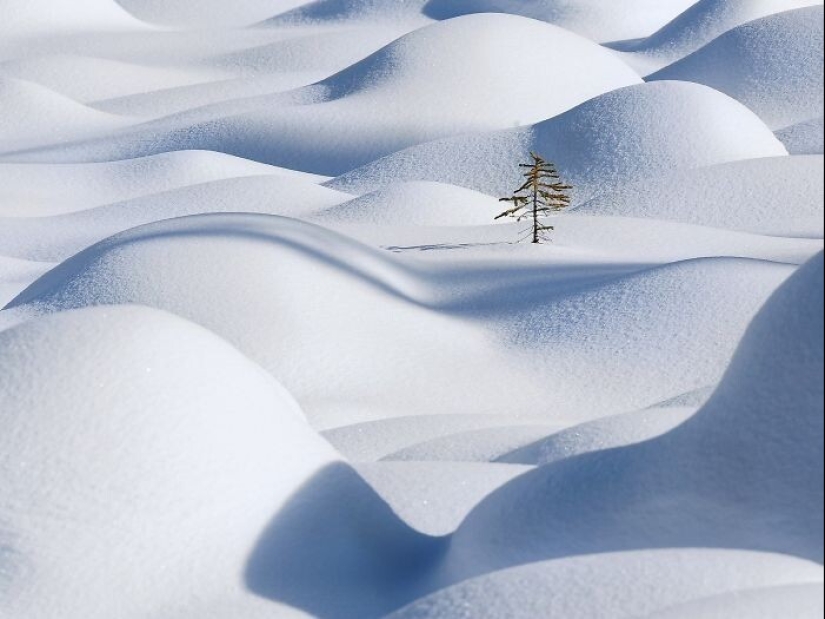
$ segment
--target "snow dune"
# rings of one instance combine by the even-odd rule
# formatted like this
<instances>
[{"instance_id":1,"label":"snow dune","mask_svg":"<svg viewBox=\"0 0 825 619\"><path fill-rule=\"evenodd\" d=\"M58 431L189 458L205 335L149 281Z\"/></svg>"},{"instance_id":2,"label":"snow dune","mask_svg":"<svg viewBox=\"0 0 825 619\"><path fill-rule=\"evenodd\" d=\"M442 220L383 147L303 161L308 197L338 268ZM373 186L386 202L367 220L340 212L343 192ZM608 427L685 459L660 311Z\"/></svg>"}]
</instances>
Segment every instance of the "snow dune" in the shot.
<instances>
[{"instance_id":1,"label":"snow dune","mask_svg":"<svg viewBox=\"0 0 825 619\"><path fill-rule=\"evenodd\" d=\"M821 5L823 0L701 0L690 7L671 22L649 37L639 40L617 45L617 49L640 55L638 62L648 62L660 69L696 51L730 30L761 18L796 9Z\"/></svg>"},{"instance_id":2,"label":"snow dune","mask_svg":"<svg viewBox=\"0 0 825 619\"><path fill-rule=\"evenodd\" d=\"M779 555L721 550L650 550L572 558L529 565L490 574L436 593L390 615L386 619L500 619L534 619L538 617L563 617L571 619L659 617L658 611L665 611L703 596L727 596L743 608L753 608L749 601L760 596L759 591L784 586L821 587L822 572L819 566ZM756 608L753 615L723 615L727 618L772 619L788 614L773 614L764 608ZM806 612L798 616L806 618L815 616ZM693 619L707 615L686 614Z\"/></svg>"},{"instance_id":3,"label":"snow dune","mask_svg":"<svg viewBox=\"0 0 825 619\"><path fill-rule=\"evenodd\" d=\"M819 116L819 118L799 123L783 129L776 132L778 138L784 143L790 154L796 155L817 154L825 154L825 118Z\"/></svg>"},{"instance_id":4,"label":"snow dune","mask_svg":"<svg viewBox=\"0 0 825 619\"><path fill-rule=\"evenodd\" d=\"M651 76L650 80L683 80L706 84L739 100L755 112L774 130L823 116L823 8L818 6L775 14L735 28L689 56Z\"/></svg>"},{"instance_id":5,"label":"snow dune","mask_svg":"<svg viewBox=\"0 0 825 619\"><path fill-rule=\"evenodd\" d=\"M439 19L475 12L499 12L516 14L549 22L601 43L643 37L650 35L693 4L693 0L631 0L620 3L597 0L584 0L573 2L566 0L469 0L462 2L451 0L432 0L424 11Z\"/></svg>"},{"instance_id":6,"label":"snow dune","mask_svg":"<svg viewBox=\"0 0 825 619\"><path fill-rule=\"evenodd\" d=\"M0 77L0 107L4 112L0 117L0 138L2 151L10 151L63 142L91 136L105 134L131 124L128 119L94 110L44 87L22 80Z\"/></svg>"},{"instance_id":7,"label":"snow dune","mask_svg":"<svg viewBox=\"0 0 825 619\"><path fill-rule=\"evenodd\" d=\"M541 152L547 159L557 162L565 179L575 186L574 202L579 205L601 192L679 169L688 169L745 159L786 155L787 151L766 126L749 110L735 101L707 87L681 82L663 82L627 87L598 97L564 114L533 126L514 130L470 135L436 141L401 151L343 175L328 185L349 193L364 193L394 182L423 180L454 184L497 196L506 196L520 184L516 164L528 160L530 151Z\"/></svg>"},{"instance_id":8,"label":"snow dune","mask_svg":"<svg viewBox=\"0 0 825 619\"><path fill-rule=\"evenodd\" d=\"M222 335L278 378L296 396L316 427L327 428L377 419L426 413L542 415L548 423L579 421L645 407L679 394L716 382L742 332L761 303L793 268L759 261L717 259L692 261L599 280L579 279L539 268L511 281L482 264L457 270L396 259L309 223L262 215L206 215L160 222L124 233L82 252L36 282L10 305L19 314L41 313L99 304L141 303L177 313ZM518 370L527 362L538 372L552 371L557 381L537 384ZM656 384L639 381L629 390L627 367L640 377L654 372ZM437 366L444 380L434 385L432 375ZM600 390L590 389L594 375L599 375ZM514 388L502 391L502 380Z\"/></svg>"},{"instance_id":9,"label":"snow dune","mask_svg":"<svg viewBox=\"0 0 825 619\"><path fill-rule=\"evenodd\" d=\"M822 206L825 199L823 193L823 158L819 156L752 159L663 175L659 179L630 183L596 197L576 210L576 214L600 216L623 216L675 221L771 235L800 236L823 238Z\"/></svg>"},{"instance_id":10,"label":"snow dune","mask_svg":"<svg viewBox=\"0 0 825 619\"><path fill-rule=\"evenodd\" d=\"M718 391L697 415L667 435L639 445L567 459L516 479L480 504L458 531L451 545L450 570L471 574L557 557L599 552L664 547L721 547L780 552L822 562L823 476L821 467L823 436L823 254L818 255L776 292L750 326Z\"/></svg>"},{"instance_id":11,"label":"snow dune","mask_svg":"<svg viewBox=\"0 0 825 619\"><path fill-rule=\"evenodd\" d=\"M52 35L60 34L143 30L148 28L121 8L115 0L76 0L71 3L60 2L56 3L45 0L27 0L23 2L16 0L1 0L0 5L0 14L4 16L0 23L0 35L11 39L21 37Z\"/></svg>"},{"instance_id":12,"label":"snow dune","mask_svg":"<svg viewBox=\"0 0 825 619\"><path fill-rule=\"evenodd\" d=\"M172 316L144 308L114 307L76 311L40 319L0 333L0 416L5 429L0 440L0 477L4 489L0 502L0 590L0 615L32 619L142 617L162 608L167 616L208 611L211 601L234 600L254 611L257 604L239 583L249 554L274 513L315 473L338 460L334 453L307 425L293 399L273 379L213 334Z\"/></svg>"},{"instance_id":13,"label":"snow dune","mask_svg":"<svg viewBox=\"0 0 825 619\"><path fill-rule=\"evenodd\" d=\"M427 26L399 39L368 58L314 86L288 94L217 104L140 126L133 132L49 153L32 153L35 158L82 161L133 157L173 150L198 149L219 151L275 165L333 176L414 144L460 133L508 128L531 123L559 114L599 94L641 81L637 74L607 51L589 41L554 26L519 17L504 15L473 15ZM534 83L552 80L556 88L536 90ZM554 61L561 56L578 60L560 65ZM535 58L536 65L524 66L523 57Z\"/></svg>"},{"instance_id":14,"label":"snow dune","mask_svg":"<svg viewBox=\"0 0 825 619\"><path fill-rule=\"evenodd\" d=\"M215 152L201 151L180 151L142 158L91 164L0 164L0 217L47 217L85 210L215 181L261 176L295 179L299 181L320 182L325 178L273 167Z\"/></svg>"}]
</instances>

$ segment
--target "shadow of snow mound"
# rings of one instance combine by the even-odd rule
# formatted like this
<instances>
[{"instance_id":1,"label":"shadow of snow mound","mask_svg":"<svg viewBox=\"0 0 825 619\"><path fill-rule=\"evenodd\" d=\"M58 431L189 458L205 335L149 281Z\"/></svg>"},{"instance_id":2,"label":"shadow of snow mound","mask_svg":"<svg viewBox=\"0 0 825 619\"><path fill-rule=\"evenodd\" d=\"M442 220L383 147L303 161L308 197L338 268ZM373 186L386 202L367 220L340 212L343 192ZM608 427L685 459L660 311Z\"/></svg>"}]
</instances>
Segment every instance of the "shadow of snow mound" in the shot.
<instances>
[{"instance_id":1,"label":"shadow of snow mound","mask_svg":"<svg viewBox=\"0 0 825 619\"><path fill-rule=\"evenodd\" d=\"M757 114L774 130L821 116L824 103L823 87L823 8L818 6L772 15L740 26L728 32L689 56L651 76L650 80L681 80L705 84L729 95L746 105Z\"/></svg>"},{"instance_id":2,"label":"shadow of snow mound","mask_svg":"<svg viewBox=\"0 0 825 619\"><path fill-rule=\"evenodd\" d=\"M787 127L776 132L777 137L781 140L788 150L791 155L798 155L821 154L825 153L825 118L821 117L805 121Z\"/></svg>"},{"instance_id":3,"label":"shadow of snow mound","mask_svg":"<svg viewBox=\"0 0 825 619\"><path fill-rule=\"evenodd\" d=\"M286 507L282 509L261 536L248 562L245 572L245 584L255 594L305 609L321 619L354 619L377 618L417 597L427 590L430 570L441 559L447 541L416 533L401 522L357 473L347 466L338 463L321 470L298 491Z\"/></svg>"},{"instance_id":4,"label":"shadow of snow mound","mask_svg":"<svg viewBox=\"0 0 825 619\"><path fill-rule=\"evenodd\" d=\"M707 87L680 81L632 86L602 95L566 113L531 127L443 139L407 149L376 161L331 181L329 187L360 194L397 181L433 181L463 186L496 196L507 195L520 184L517 164L529 159L530 150L540 152L547 159L557 162L565 179L575 186L574 201L580 204L601 192L678 169L688 169L744 159L787 155L787 151L766 126L749 110L735 101Z\"/></svg>"},{"instance_id":5,"label":"shadow of snow mound","mask_svg":"<svg viewBox=\"0 0 825 619\"><path fill-rule=\"evenodd\" d=\"M790 554L821 562L823 558L823 257L818 255L777 291L752 323L720 387L705 407L685 424L658 439L637 445L568 459L523 476L494 493L471 514L454 537L448 561L450 573L465 576L556 557L599 552L668 547L740 548Z\"/></svg>"}]
</instances>

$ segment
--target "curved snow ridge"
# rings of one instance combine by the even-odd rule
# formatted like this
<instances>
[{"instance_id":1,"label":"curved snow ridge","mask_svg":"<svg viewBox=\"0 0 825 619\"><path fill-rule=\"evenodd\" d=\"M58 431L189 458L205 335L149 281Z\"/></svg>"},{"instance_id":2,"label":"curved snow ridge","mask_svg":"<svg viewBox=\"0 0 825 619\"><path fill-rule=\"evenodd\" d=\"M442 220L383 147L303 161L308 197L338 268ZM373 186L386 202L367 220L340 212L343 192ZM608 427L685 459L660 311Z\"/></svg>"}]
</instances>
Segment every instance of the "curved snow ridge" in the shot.
<instances>
[{"instance_id":1,"label":"curved snow ridge","mask_svg":"<svg viewBox=\"0 0 825 619\"><path fill-rule=\"evenodd\" d=\"M638 445L579 456L528 473L494 493L471 514L452 540L449 569L476 574L513 565L575 554L658 547L718 547L779 552L821 562L823 553L823 473L818 464L823 456L823 258L822 253L800 269L770 299L751 324L717 392L699 413L670 433Z\"/></svg>"},{"instance_id":2,"label":"curved snow ridge","mask_svg":"<svg viewBox=\"0 0 825 619\"><path fill-rule=\"evenodd\" d=\"M790 154L795 155L821 154L825 153L825 118L820 117L808 121L804 121L780 130L776 132L777 137L783 142Z\"/></svg>"},{"instance_id":3,"label":"curved snow ridge","mask_svg":"<svg viewBox=\"0 0 825 619\"><path fill-rule=\"evenodd\" d=\"M312 219L324 223L361 224L400 226L469 226L490 224L502 210L500 203L488 195L451 185L428 182L411 182L394 184L335 206L325 209L314 215Z\"/></svg>"},{"instance_id":4,"label":"curved snow ridge","mask_svg":"<svg viewBox=\"0 0 825 619\"><path fill-rule=\"evenodd\" d=\"M404 23L411 28L431 22L431 18L425 14L425 10L432 0L396 0L389 2L382 0L310 0L303 2L291 11L280 13L262 22L259 26L280 26L300 24L325 24L334 23L339 25L348 22L368 20L395 24Z\"/></svg>"},{"instance_id":5,"label":"curved snow ridge","mask_svg":"<svg viewBox=\"0 0 825 619\"><path fill-rule=\"evenodd\" d=\"M126 158L180 149L216 150L270 164L335 176L404 148L446 136L526 125L561 113L593 97L621 87L641 83L639 76L610 52L585 39L551 25L520 17L490 14L466 16L422 28L403 37L364 60L318 84L290 93L219 103L149 123L107 138L29 156L66 161ZM556 87L537 89L535 84L550 80ZM576 58L559 65L558 57ZM524 57L534 58L535 64L525 65Z\"/></svg>"},{"instance_id":6,"label":"curved snow ridge","mask_svg":"<svg viewBox=\"0 0 825 619\"><path fill-rule=\"evenodd\" d=\"M650 76L650 80L682 80L706 84L737 99L754 111L774 130L821 116L824 103L823 65L825 37L823 33L823 7L817 6L772 15L734 28L699 50L676 63Z\"/></svg>"},{"instance_id":7,"label":"curved snow ridge","mask_svg":"<svg viewBox=\"0 0 825 619\"><path fill-rule=\"evenodd\" d=\"M352 199L350 195L335 191L313 183L272 175L224 179L184 187L108 205L63 215L31 218L0 218L0 246L7 255L31 260L59 262L94 244L123 231L154 222L193 215L213 213L257 213L301 218L306 219Z\"/></svg>"},{"instance_id":8,"label":"curved snow ridge","mask_svg":"<svg viewBox=\"0 0 825 619\"><path fill-rule=\"evenodd\" d=\"M47 217L76 212L216 181L268 175L274 178L295 180L297 184L322 182L328 178L266 165L213 151L175 151L147 157L85 164L26 164L0 163L0 217Z\"/></svg>"},{"instance_id":9,"label":"curved snow ridge","mask_svg":"<svg viewBox=\"0 0 825 619\"><path fill-rule=\"evenodd\" d=\"M796 157L774 157L740 161L686 171L681 170L656 178L627 184L601 194L576 209L575 214L599 216L620 216L666 220L775 236L799 236L819 238L823 237L823 205L825 201L823 174L823 158L819 156L800 156Z\"/></svg>"},{"instance_id":10,"label":"curved snow ridge","mask_svg":"<svg viewBox=\"0 0 825 619\"><path fill-rule=\"evenodd\" d=\"M557 164L565 180L574 185L574 204L581 204L598 194L637 180L652 178L675 169L689 169L751 158L785 156L788 152L760 119L743 105L710 88L685 82L659 82L627 87L597 97L559 116L530 127L490 133L480 133L435 141L401 151L336 178L327 186L359 195L397 181L431 181L458 185L495 196L509 195L520 183L518 164L529 160L529 152L534 151Z\"/></svg>"},{"instance_id":11,"label":"curved snow ridge","mask_svg":"<svg viewBox=\"0 0 825 619\"><path fill-rule=\"evenodd\" d=\"M38 281L12 303L16 313L42 313L82 306L134 302L169 310L205 326L229 340L284 382L316 424L327 427L436 409L445 413L501 411L509 399L496 384L503 371L496 364L498 346L477 326L423 307L440 299L441 291L413 268L401 264L390 254L371 249L317 226L279 217L259 215L205 215L161 222L126 232L85 250ZM458 392L432 386L432 373L434 367L454 385L466 385ZM502 373L516 385L527 382L513 370Z\"/></svg>"},{"instance_id":12,"label":"curved snow ridge","mask_svg":"<svg viewBox=\"0 0 825 619\"><path fill-rule=\"evenodd\" d=\"M822 5L822 0L701 0L692 6L657 32L645 39L618 46L618 49L647 57L661 68L678 60L698 50L726 32L749 22L775 14L801 8Z\"/></svg>"},{"instance_id":13,"label":"curved snow ridge","mask_svg":"<svg viewBox=\"0 0 825 619\"><path fill-rule=\"evenodd\" d=\"M76 0L71 3L54 3L47 0L28 0L24 3L17 0L0 0L0 13L4 17L0 25L0 35L11 39L39 35L49 35L71 33L84 33L106 31L135 31L148 30L149 26L135 18L121 8L116 0Z\"/></svg>"},{"instance_id":14,"label":"curved snow ridge","mask_svg":"<svg viewBox=\"0 0 825 619\"><path fill-rule=\"evenodd\" d=\"M438 19L443 19L469 13L497 12L515 14L552 23L600 43L645 37L651 34L690 6L694 0L631 0L619 3L596 0L579 0L572 2L565 0L468 0L459 3L453 0L431 0L425 7L426 14Z\"/></svg>"},{"instance_id":15,"label":"curved snow ridge","mask_svg":"<svg viewBox=\"0 0 825 619\"><path fill-rule=\"evenodd\" d=\"M0 107L3 111L0 121L1 155L6 152L97 136L134 124L129 119L98 111L32 82L10 78L0 77Z\"/></svg>"},{"instance_id":16,"label":"curved snow ridge","mask_svg":"<svg viewBox=\"0 0 825 619\"><path fill-rule=\"evenodd\" d=\"M567 619L590 619L597 617L616 619L632 619L648 616L680 604L687 604L699 598L721 595L747 596L751 590L765 587L811 585L819 584L823 575L820 566L794 558L771 554L725 550L648 550L577 557L537 563L495 572L455 585L427 596L390 615L386 619L494 619L534 619L538 617L563 617ZM733 615L726 616L760 618L764 615ZM763 619L778 619L781 615L765 615Z\"/></svg>"}]
</instances>

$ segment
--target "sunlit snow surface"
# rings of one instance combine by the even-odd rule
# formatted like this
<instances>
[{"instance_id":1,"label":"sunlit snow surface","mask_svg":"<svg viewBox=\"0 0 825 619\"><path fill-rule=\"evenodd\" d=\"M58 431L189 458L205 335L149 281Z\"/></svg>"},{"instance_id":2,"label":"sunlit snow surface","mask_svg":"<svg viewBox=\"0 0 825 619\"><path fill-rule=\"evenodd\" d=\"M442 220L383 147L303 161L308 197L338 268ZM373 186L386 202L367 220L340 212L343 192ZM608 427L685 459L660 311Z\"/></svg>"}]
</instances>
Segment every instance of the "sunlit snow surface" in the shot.
<instances>
[{"instance_id":1,"label":"sunlit snow surface","mask_svg":"<svg viewBox=\"0 0 825 619\"><path fill-rule=\"evenodd\" d=\"M179 0L0 0L0 618L26 619L812 619L823 614L823 10L821 0ZM532 150L554 161L574 189L572 209L555 217L551 244L518 244L525 226L494 220Z\"/></svg>"}]
</instances>

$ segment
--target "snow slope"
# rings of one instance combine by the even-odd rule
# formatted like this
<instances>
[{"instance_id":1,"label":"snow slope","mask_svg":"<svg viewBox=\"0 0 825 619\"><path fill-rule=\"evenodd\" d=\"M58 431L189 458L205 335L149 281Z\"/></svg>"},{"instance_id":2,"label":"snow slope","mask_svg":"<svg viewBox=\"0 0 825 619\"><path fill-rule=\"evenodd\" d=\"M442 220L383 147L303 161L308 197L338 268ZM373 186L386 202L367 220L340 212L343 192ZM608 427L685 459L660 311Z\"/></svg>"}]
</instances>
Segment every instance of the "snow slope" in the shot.
<instances>
[{"instance_id":1,"label":"snow slope","mask_svg":"<svg viewBox=\"0 0 825 619\"><path fill-rule=\"evenodd\" d=\"M239 584L249 550L274 513L313 474L337 459L333 451L310 430L295 402L277 383L232 348L203 329L152 309L119 307L83 310L37 320L0 333L0 405L4 429L0 459L0 476L4 489L0 504L0 587L3 591L0 610L4 617L42 619L58 615L69 618L142 617L162 609L167 613L207 611L212 600L250 597Z\"/></svg>"},{"instance_id":2,"label":"snow slope","mask_svg":"<svg viewBox=\"0 0 825 619\"><path fill-rule=\"evenodd\" d=\"M778 138L784 143L790 154L796 155L817 154L825 154L825 118L819 116L819 118L795 124L780 130L776 132Z\"/></svg>"},{"instance_id":3,"label":"snow slope","mask_svg":"<svg viewBox=\"0 0 825 619\"><path fill-rule=\"evenodd\" d=\"M823 108L823 8L819 6L799 9L769 16L735 28L689 56L651 76L650 80L684 80L705 84L732 96L752 109L773 129L781 129L793 124L821 117Z\"/></svg>"},{"instance_id":4,"label":"snow slope","mask_svg":"<svg viewBox=\"0 0 825 619\"><path fill-rule=\"evenodd\" d=\"M617 46L617 48L641 56L636 62L648 62L661 68L683 58L701 48L728 31L752 21L786 11L820 5L823 0L701 0L690 7L671 22L649 37Z\"/></svg>"},{"instance_id":5,"label":"snow slope","mask_svg":"<svg viewBox=\"0 0 825 619\"><path fill-rule=\"evenodd\" d=\"M774 235L823 237L823 158L818 156L753 159L662 175L659 179L627 184L598 196L577 209L576 214L640 217L689 223Z\"/></svg>"},{"instance_id":6,"label":"snow slope","mask_svg":"<svg viewBox=\"0 0 825 619\"><path fill-rule=\"evenodd\" d=\"M562 115L530 127L502 132L477 134L436 141L399 152L344 175L330 183L330 187L353 193L363 193L393 182L423 180L454 184L497 196L507 195L520 184L517 164L528 160L530 151L540 152L547 160L556 161L565 179L575 186L574 202L580 204L599 193L634 181L657 176L675 169L688 169L745 159L785 155L787 151L757 117L743 106L710 88L679 82L666 82L628 87L598 97Z\"/></svg>"},{"instance_id":7,"label":"snow slope","mask_svg":"<svg viewBox=\"0 0 825 619\"><path fill-rule=\"evenodd\" d=\"M817 466L823 455L823 254L810 261L773 296L751 325L718 391L698 414L669 434L640 445L568 459L516 479L480 504L458 531L452 543L449 570L474 574L544 559L597 552L664 547L717 547L768 550L822 561L822 468Z\"/></svg>"},{"instance_id":8,"label":"snow slope","mask_svg":"<svg viewBox=\"0 0 825 619\"><path fill-rule=\"evenodd\" d=\"M640 82L636 73L607 51L589 41L558 28L529 19L505 15L473 15L431 25L407 35L351 67L311 87L282 96L275 95L220 103L140 126L133 132L49 154L32 155L42 161L44 157L82 161L132 157L174 150L194 149L215 150L271 164L333 176L414 144L460 133L517 127L557 115L601 93ZM535 90L534 84L551 78L558 88ZM577 62L558 66L553 61L561 56L578 58ZM535 66L521 66L525 56L535 58ZM452 105L458 100L473 101L474 105Z\"/></svg>"}]
</instances>

